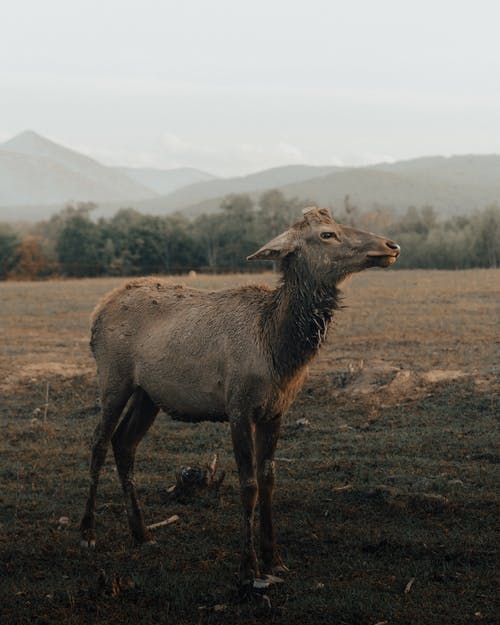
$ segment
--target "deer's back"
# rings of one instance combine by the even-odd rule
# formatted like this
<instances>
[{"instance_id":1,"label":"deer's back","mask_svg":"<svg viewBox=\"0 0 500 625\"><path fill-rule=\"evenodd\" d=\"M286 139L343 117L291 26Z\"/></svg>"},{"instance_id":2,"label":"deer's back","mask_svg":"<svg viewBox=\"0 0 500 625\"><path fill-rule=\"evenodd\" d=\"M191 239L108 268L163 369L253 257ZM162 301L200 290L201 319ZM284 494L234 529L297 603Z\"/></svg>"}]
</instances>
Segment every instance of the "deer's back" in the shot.
<instances>
[{"instance_id":1,"label":"deer's back","mask_svg":"<svg viewBox=\"0 0 500 625\"><path fill-rule=\"evenodd\" d=\"M121 375L130 376L135 384L145 389L154 401L173 414L194 419L207 413L214 419L224 418L228 402L232 401L235 393L247 394L258 403L262 401L257 396L272 376L260 333L259 318L271 292L265 287L245 287L220 291L202 291L149 278L131 282L113 292L100 303L93 316L91 345L100 371L104 376L109 368L119 366L123 369Z\"/></svg>"}]
</instances>

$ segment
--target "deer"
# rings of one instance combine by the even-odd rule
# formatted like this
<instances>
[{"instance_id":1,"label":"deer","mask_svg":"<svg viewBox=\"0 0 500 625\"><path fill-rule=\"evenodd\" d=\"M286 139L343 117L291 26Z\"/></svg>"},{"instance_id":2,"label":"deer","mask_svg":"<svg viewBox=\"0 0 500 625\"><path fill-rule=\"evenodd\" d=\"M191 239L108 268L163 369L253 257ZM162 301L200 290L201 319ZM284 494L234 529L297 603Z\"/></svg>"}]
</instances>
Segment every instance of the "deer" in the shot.
<instances>
[{"instance_id":1,"label":"deer","mask_svg":"<svg viewBox=\"0 0 500 625\"><path fill-rule=\"evenodd\" d=\"M325 341L334 314L340 305L339 285L354 273L373 267L389 267L400 255L400 245L387 238L335 222L327 208L309 207L297 222L249 256L248 261L267 260L277 262L282 275L276 288L252 285L213 291L185 287L154 277L135 279L108 294L94 311L91 324L91 349L96 362L102 414L95 431L90 462L90 490L80 527L83 546L95 547L95 507L99 476L110 442L123 490L130 532L137 545L152 542L137 495L134 474L136 449L161 409L173 418L197 423L204 420L228 421L238 473L243 514L243 525L239 580L242 586L287 572L276 542L272 516L272 503L276 472L274 455L284 417L305 381L309 365ZM261 564L257 557L254 542L254 519L257 502L259 507Z\"/></svg>"}]
</instances>

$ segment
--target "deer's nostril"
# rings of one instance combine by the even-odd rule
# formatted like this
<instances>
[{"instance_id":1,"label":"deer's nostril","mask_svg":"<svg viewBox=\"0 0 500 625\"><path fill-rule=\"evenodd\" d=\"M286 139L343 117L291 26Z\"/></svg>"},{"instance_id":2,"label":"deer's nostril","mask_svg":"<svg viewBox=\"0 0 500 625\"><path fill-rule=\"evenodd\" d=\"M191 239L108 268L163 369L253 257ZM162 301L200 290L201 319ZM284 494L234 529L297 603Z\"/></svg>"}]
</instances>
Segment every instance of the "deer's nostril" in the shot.
<instances>
[{"instance_id":1,"label":"deer's nostril","mask_svg":"<svg viewBox=\"0 0 500 625\"><path fill-rule=\"evenodd\" d=\"M396 252L399 252L400 250L400 246L396 243L393 241L386 241L386 246L392 250Z\"/></svg>"}]
</instances>

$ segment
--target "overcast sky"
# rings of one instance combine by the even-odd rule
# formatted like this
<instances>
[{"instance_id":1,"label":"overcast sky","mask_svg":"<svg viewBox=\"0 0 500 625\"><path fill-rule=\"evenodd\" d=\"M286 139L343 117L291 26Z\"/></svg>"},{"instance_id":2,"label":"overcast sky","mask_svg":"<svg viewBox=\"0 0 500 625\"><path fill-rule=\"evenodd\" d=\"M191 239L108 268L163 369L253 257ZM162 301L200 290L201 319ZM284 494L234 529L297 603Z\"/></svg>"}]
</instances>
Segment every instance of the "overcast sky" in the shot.
<instances>
[{"instance_id":1,"label":"overcast sky","mask_svg":"<svg viewBox=\"0 0 500 625\"><path fill-rule=\"evenodd\" d=\"M500 153L500 3L482 0L343 0L139 0L7 0L0 4L0 142L27 128L92 156L106 164L167 167L193 166L224 175L239 174L287 163L334 164L360 164L432 154Z\"/></svg>"}]
</instances>

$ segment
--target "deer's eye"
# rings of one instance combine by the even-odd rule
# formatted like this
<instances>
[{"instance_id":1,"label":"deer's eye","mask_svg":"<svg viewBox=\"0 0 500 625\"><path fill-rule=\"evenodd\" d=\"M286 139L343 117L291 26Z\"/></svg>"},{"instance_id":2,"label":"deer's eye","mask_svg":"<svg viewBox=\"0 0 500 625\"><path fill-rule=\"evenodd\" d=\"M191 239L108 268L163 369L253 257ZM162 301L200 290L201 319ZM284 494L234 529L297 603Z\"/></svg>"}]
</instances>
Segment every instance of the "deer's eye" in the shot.
<instances>
[{"instance_id":1,"label":"deer's eye","mask_svg":"<svg viewBox=\"0 0 500 625\"><path fill-rule=\"evenodd\" d=\"M323 239L334 239L338 241L340 241L339 236L334 232L322 232L319 236Z\"/></svg>"}]
</instances>

